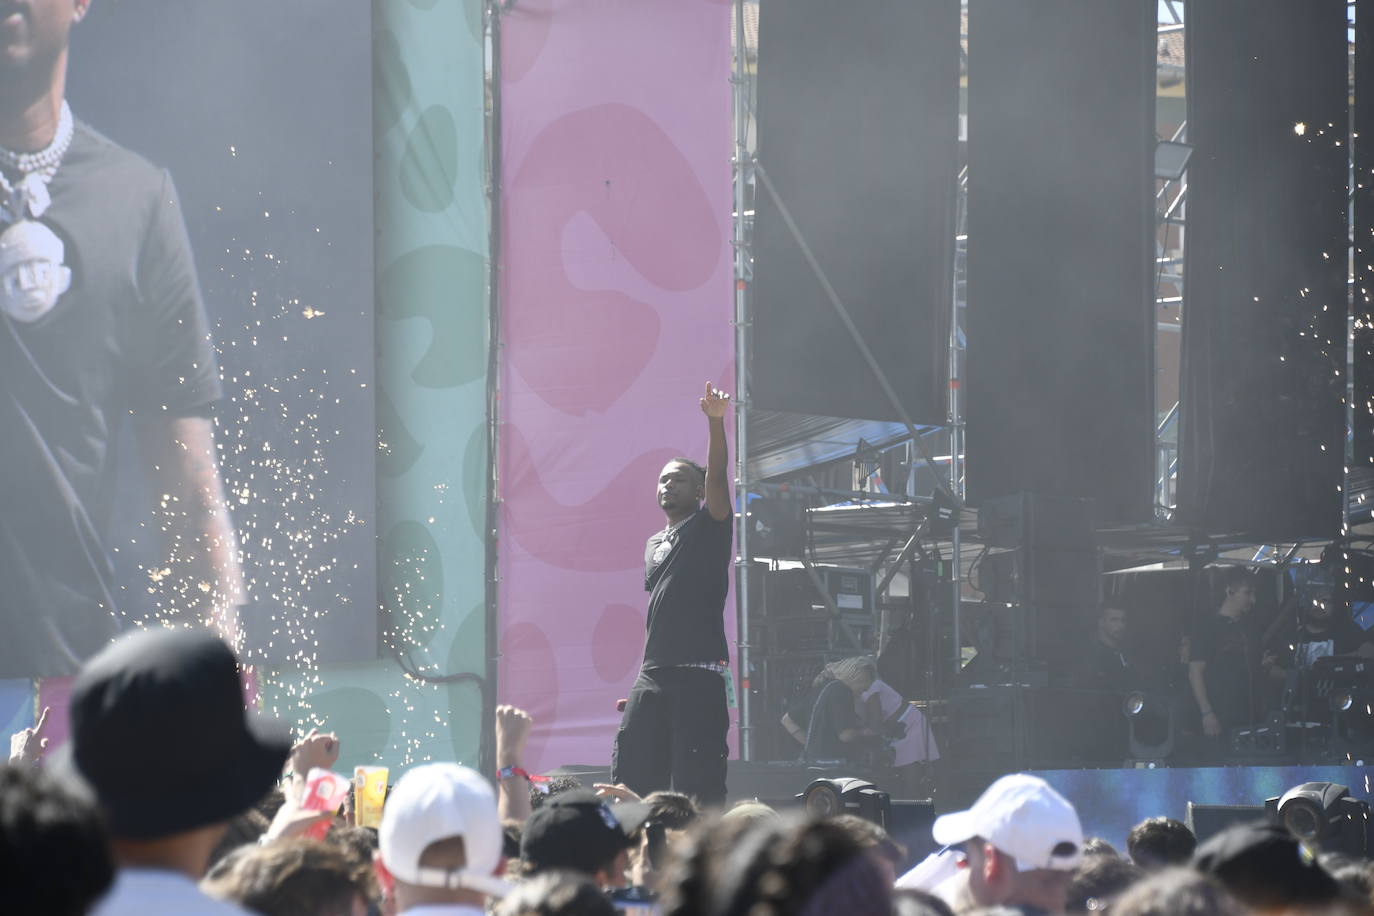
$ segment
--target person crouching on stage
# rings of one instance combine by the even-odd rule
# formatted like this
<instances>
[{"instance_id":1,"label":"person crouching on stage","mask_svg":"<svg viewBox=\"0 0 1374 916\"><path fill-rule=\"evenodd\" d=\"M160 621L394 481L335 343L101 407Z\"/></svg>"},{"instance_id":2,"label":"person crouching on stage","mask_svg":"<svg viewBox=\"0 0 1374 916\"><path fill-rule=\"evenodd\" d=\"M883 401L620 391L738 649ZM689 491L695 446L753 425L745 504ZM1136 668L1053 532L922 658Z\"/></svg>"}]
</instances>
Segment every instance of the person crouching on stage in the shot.
<instances>
[{"instance_id":1,"label":"person crouching on stage","mask_svg":"<svg viewBox=\"0 0 1374 916\"><path fill-rule=\"evenodd\" d=\"M730 397L708 383L699 404L709 423L708 461L705 468L684 457L669 461L660 474L656 493L667 524L647 540L645 555L645 590L650 592L643 664L627 701L613 751L611 782L624 784L642 796L654 790L671 789L695 797L702 806L722 804L725 798L728 654L723 620L733 535L733 514L728 479L724 420Z\"/></svg>"},{"instance_id":2,"label":"person crouching on stage","mask_svg":"<svg viewBox=\"0 0 1374 916\"><path fill-rule=\"evenodd\" d=\"M855 696L856 710L863 724L887 739L892 755L890 765L901 773L902 784L917 784L919 775L914 765L936 761L940 755L928 722L920 709L910 704L892 687L878 677L876 661L868 656L856 656L833 663L830 667L836 678L846 684Z\"/></svg>"},{"instance_id":3,"label":"person crouching on stage","mask_svg":"<svg viewBox=\"0 0 1374 916\"><path fill-rule=\"evenodd\" d=\"M897 691L877 677L876 662L867 656L858 656L827 664L815 680L809 693L794 704L783 718L782 725L804 748L803 759L843 759L896 769L903 785L919 785L921 773L913 772L914 765L939 760L939 753L925 717L919 709L905 702Z\"/></svg>"}]
</instances>

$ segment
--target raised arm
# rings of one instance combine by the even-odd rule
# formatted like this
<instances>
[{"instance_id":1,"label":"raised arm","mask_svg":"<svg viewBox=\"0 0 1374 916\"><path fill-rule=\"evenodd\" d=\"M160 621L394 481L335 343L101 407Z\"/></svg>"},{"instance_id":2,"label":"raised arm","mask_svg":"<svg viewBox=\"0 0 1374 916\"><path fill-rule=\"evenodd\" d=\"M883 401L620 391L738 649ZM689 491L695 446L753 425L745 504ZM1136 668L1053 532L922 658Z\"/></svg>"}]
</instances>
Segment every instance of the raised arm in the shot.
<instances>
[{"instance_id":1,"label":"raised arm","mask_svg":"<svg viewBox=\"0 0 1374 916\"><path fill-rule=\"evenodd\" d=\"M245 598L236 536L232 524L216 459L212 420L204 416L158 417L142 421L137 428L141 450L150 469L160 507L165 547L177 572L184 573L186 594L182 596L188 609L200 613L236 651L240 649L237 610Z\"/></svg>"},{"instance_id":2,"label":"raised arm","mask_svg":"<svg viewBox=\"0 0 1374 916\"><path fill-rule=\"evenodd\" d=\"M708 457L704 488L706 505L711 516L719 522L732 516L732 505L729 482L728 465L728 453L725 430L725 417L729 402L729 395L717 389L708 381L705 388L705 395L700 401L701 409L708 419L709 435Z\"/></svg>"}]
</instances>

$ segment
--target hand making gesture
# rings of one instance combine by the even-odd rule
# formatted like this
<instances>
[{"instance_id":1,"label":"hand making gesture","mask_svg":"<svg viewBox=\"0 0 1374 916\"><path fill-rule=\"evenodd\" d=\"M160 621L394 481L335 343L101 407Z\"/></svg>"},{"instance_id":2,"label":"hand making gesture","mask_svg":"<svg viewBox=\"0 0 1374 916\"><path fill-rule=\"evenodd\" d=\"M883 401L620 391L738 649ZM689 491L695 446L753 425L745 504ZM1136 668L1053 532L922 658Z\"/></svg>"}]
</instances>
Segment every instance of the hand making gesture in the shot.
<instances>
[{"instance_id":1,"label":"hand making gesture","mask_svg":"<svg viewBox=\"0 0 1374 916\"><path fill-rule=\"evenodd\" d=\"M704 494L708 510L715 520L722 521L732 516L732 507L730 494L724 418L729 404L730 395L714 387L710 380L705 385L705 394L699 401L701 409L708 419L709 435L708 458L704 486Z\"/></svg>"},{"instance_id":2,"label":"hand making gesture","mask_svg":"<svg viewBox=\"0 0 1374 916\"><path fill-rule=\"evenodd\" d=\"M729 403L730 395L714 387L712 382L708 381L705 386L705 396L700 399L700 406L703 412L708 418L717 419L723 419Z\"/></svg>"},{"instance_id":3,"label":"hand making gesture","mask_svg":"<svg viewBox=\"0 0 1374 916\"><path fill-rule=\"evenodd\" d=\"M13 765L36 765L49 744L44 732L49 711L49 707L44 707L35 725L21 730L11 736L9 763Z\"/></svg>"}]
</instances>

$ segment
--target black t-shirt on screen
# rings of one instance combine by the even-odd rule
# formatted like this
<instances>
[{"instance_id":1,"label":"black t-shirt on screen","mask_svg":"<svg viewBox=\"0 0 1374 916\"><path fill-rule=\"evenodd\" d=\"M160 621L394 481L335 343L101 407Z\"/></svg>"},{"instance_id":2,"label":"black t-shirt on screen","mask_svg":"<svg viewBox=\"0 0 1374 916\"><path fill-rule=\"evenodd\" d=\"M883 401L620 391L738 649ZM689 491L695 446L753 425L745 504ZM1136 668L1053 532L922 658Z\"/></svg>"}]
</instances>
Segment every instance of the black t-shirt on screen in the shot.
<instances>
[{"instance_id":1,"label":"black t-shirt on screen","mask_svg":"<svg viewBox=\"0 0 1374 916\"><path fill-rule=\"evenodd\" d=\"M649 593L644 669L681 665L724 662L728 657L723 618L733 533L733 516L717 521L704 505L675 529L659 531L647 540L645 555L645 588Z\"/></svg>"},{"instance_id":2,"label":"black t-shirt on screen","mask_svg":"<svg viewBox=\"0 0 1374 916\"><path fill-rule=\"evenodd\" d=\"M61 243L61 266L70 270L70 286L40 315L17 313L10 299L0 298L0 504L0 623L6 635L0 642L0 676L69 674L117 631L114 592L105 541L113 475L109 452L125 417L182 416L205 408L220 396L218 372L182 215L169 174L78 123L69 149L49 185L51 205L28 230ZM8 287L0 285L0 297L11 295Z\"/></svg>"}]
</instances>

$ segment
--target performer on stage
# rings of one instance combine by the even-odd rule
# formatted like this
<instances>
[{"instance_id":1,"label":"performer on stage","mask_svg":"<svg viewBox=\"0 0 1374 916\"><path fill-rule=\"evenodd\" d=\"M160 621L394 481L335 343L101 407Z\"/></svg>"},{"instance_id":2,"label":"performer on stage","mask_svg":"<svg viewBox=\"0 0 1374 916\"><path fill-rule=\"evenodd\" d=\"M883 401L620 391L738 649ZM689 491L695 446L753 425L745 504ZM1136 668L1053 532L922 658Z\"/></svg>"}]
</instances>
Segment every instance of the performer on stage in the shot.
<instances>
[{"instance_id":1,"label":"performer on stage","mask_svg":"<svg viewBox=\"0 0 1374 916\"><path fill-rule=\"evenodd\" d=\"M70 29L84 17L90 0L31 0L0 5L0 468L0 629L0 677L71 674L117 631L117 602L105 537L113 489L111 452L124 419L131 420L162 511L158 521L168 548L166 575L183 583L184 609L213 621L232 642L242 587L235 537L225 508L208 409L222 392L184 224L168 174L74 120L64 97Z\"/></svg>"},{"instance_id":2,"label":"performer on stage","mask_svg":"<svg viewBox=\"0 0 1374 916\"><path fill-rule=\"evenodd\" d=\"M727 450L724 425L729 396L708 383L699 404L709 423L708 461L704 469L687 458L676 458L663 467L656 493L667 524L647 540L645 556L645 590L650 592L645 650L641 671L629 696L615 743L611 777L642 795L668 788L696 797L701 805L717 805L725 799L728 656L723 617L731 556L733 516L727 470Z\"/></svg>"}]
</instances>

